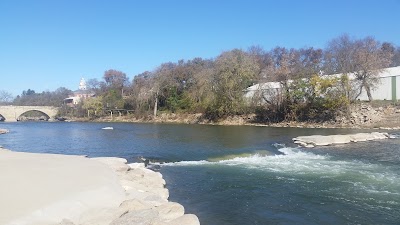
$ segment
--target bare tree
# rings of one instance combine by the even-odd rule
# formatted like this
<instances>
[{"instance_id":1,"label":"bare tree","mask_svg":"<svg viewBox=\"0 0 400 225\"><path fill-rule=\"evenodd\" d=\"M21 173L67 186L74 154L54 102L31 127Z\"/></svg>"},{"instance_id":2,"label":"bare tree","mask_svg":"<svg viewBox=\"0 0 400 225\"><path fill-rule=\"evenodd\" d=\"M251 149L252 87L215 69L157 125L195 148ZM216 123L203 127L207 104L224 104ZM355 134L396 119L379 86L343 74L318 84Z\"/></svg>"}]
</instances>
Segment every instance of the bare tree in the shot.
<instances>
[{"instance_id":1,"label":"bare tree","mask_svg":"<svg viewBox=\"0 0 400 225\"><path fill-rule=\"evenodd\" d=\"M146 71L142 73L135 76L132 82L131 93L131 94L129 99L133 101L134 106L137 111L145 111L150 109L151 105L153 102L152 83L154 75L152 72Z\"/></svg>"},{"instance_id":2,"label":"bare tree","mask_svg":"<svg viewBox=\"0 0 400 225\"><path fill-rule=\"evenodd\" d=\"M300 54L298 50L294 49L289 49L282 47L276 47L270 51L267 59L268 63L265 69L265 74L266 74L265 78L269 81L276 81L280 82L285 85L288 80L295 78L299 76L298 71Z\"/></svg>"},{"instance_id":3,"label":"bare tree","mask_svg":"<svg viewBox=\"0 0 400 225\"><path fill-rule=\"evenodd\" d=\"M0 104L5 104L10 103L13 99L13 98L12 94L4 90L0 90Z\"/></svg>"},{"instance_id":4,"label":"bare tree","mask_svg":"<svg viewBox=\"0 0 400 225\"><path fill-rule=\"evenodd\" d=\"M258 74L256 80L257 78L257 82L263 79L263 70L268 64L268 54L261 46L257 45L252 45L254 46L249 47L247 51L247 53L255 59L258 65L259 69L257 73Z\"/></svg>"},{"instance_id":5,"label":"bare tree","mask_svg":"<svg viewBox=\"0 0 400 225\"><path fill-rule=\"evenodd\" d=\"M354 47L354 42L348 34L344 34L336 38L335 38L329 42L325 50L325 61L324 70L325 74L330 74L341 73L346 74L350 73L354 71L353 62L353 55L355 50Z\"/></svg>"},{"instance_id":6,"label":"bare tree","mask_svg":"<svg viewBox=\"0 0 400 225\"><path fill-rule=\"evenodd\" d=\"M303 78L310 78L311 76L318 75L322 69L323 63L323 53L322 49L315 49L312 47L308 48L303 48L298 50L299 54L298 55L297 63L293 66L297 66L296 72L298 77Z\"/></svg>"},{"instance_id":7,"label":"bare tree","mask_svg":"<svg viewBox=\"0 0 400 225\"><path fill-rule=\"evenodd\" d=\"M384 68L389 66L393 55L392 52L387 50L387 45L383 45L372 37L367 37L363 39L358 39L354 40L347 35L343 35L332 40L328 45L325 51L325 72L330 73L337 73L342 74L347 77L347 82L350 82L348 76L351 72L356 77L354 82L355 86L347 85L349 87L346 94L349 100L355 100L361 93L364 88L370 101L373 100L371 90L379 83L378 74L382 72ZM357 94L353 97L351 94L353 88L359 90Z\"/></svg>"},{"instance_id":8,"label":"bare tree","mask_svg":"<svg viewBox=\"0 0 400 225\"><path fill-rule=\"evenodd\" d=\"M394 54L392 60L391 66L395 67L400 66L400 47L397 47L395 51L394 50Z\"/></svg>"},{"instance_id":9,"label":"bare tree","mask_svg":"<svg viewBox=\"0 0 400 225\"><path fill-rule=\"evenodd\" d=\"M157 116L158 108L160 100L161 97L165 97L165 95L164 91L166 87L176 87L176 84L174 79L173 78L173 71L176 66L174 63L170 62L166 63L164 63L159 66L155 72L154 71L155 75L153 78L153 85L151 90L154 95L154 101L153 116L155 117Z\"/></svg>"},{"instance_id":10,"label":"bare tree","mask_svg":"<svg viewBox=\"0 0 400 225\"><path fill-rule=\"evenodd\" d=\"M379 82L379 78L378 76L384 69L390 65L393 53L389 51L385 51L380 42L371 37L367 37L360 40L355 40L354 66L354 74L356 78L360 83L360 91L357 97L361 94L363 88L365 89L368 97L369 101L373 100L371 89L374 89Z\"/></svg>"},{"instance_id":11,"label":"bare tree","mask_svg":"<svg viewBox=\"0 0 400 225\"><path fill-rule=\"evenodd\" d=\"M121 95L123 92L123 88L129 85L129 81L125 73L122 72L117 70L116 70L111 69L104 72L104 76L103 77L105 82L108 87L121 91Z\"/></svg>"},{"instance_id":12,"label":"bare tree","mask_svg":"<svg viewBox=\"0 0 400 225\"><path fill-rule=\"evenodd\" d=\"M94 90L99 90L101 86L101 82L96 79L97 78L93 78L88 80L87 79L86 84L89 90L96 91Z\"/></svg>"}]
</instances>

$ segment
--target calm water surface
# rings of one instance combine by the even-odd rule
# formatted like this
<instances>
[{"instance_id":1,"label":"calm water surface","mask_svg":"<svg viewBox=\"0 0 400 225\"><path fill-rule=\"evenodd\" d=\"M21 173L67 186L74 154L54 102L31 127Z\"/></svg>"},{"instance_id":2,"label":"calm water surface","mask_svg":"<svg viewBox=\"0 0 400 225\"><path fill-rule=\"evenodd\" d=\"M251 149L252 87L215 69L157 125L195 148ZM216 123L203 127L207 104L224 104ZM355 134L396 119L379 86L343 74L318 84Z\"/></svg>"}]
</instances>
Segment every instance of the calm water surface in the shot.
<instances>
[{"instance_id":1,"label":"calm water surface","mask_svg":"<svg viewBox=\"0 0 400 225\"><path fill-rule=\"evenodd\" d=\"M170 200L179 202L185 206L186 212L196 214L203 225L245 224L400 224L400 139L394 139L337 146L308 149L298 148L291 143L291 138L301 135L348 133L361 132L356 130L328 129L270 128L265 127L184 125L114 123L49 123L25 122L23 123L1 123L0 127L10 129L10 133L0 136L0 145L16 151L86 155L90 157L105 156L123 157L132 162L137 161L139 157L150 158L163 174L170 191ZM113 126L115 130L101 130L107 126Z\"/></svg>"}]
</instances>

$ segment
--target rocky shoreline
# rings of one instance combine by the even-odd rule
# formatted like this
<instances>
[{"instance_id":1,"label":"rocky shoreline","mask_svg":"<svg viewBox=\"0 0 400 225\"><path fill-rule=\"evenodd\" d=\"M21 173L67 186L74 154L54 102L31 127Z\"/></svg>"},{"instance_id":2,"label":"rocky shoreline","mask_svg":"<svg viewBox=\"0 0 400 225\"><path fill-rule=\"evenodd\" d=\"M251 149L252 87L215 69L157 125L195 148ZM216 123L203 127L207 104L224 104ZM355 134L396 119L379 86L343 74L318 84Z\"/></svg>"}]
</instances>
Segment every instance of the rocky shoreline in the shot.
<instances>
[{"instance_id":1,"label":"rocky shoreline","mask_svg":"<svg viewBox=\"0 0 400 225\"><path fill-rule=\"evenodd\" d=\"M313 121L290 121L274 122L258 121L256 114L235 115L222 118L217 121L206 119L202 113L196 113L192 114L188 113L173 113L160 111L157 117L150 115L135 115L133 114L109 117L111 116L105 116L94 118L81 117L63 118L55 121L78 122L118 122L141 123L158 123L181 124L221 125L234 126L240 125L249 126L278 127L305 128L334 128L357 129L395 130L400 130L400 106L389 104L391 105L377 106L373 106L369 103L358 103L351 106L350 112L347 116L343 115L339 115L333 120L317 122Z\"/></svg>"},{"instance_id":2,"label":"rocky shoreline","mask_svg":"<svg viewBox=\"0 0 400 225\"><path fill-rule=\"evenodd\" d=\"M137 116L133 115L118 116L110 117L106 116L97 118L71 118L72 121L87 122L121 122L144 123L160 123L183 124L221 125L238 125L253 126L276 127L310 128L334 128L357 129L395 130L400 130L400 108L392 105L374 107L366 103L351 105L351 113L347 116L337 116L335 120L319 122L309 121L293 121L271 122L263 122L257 121L257 114L252 114L229 116L216 121L212 121L205 118L202 113L190 114L184 113L186 114L160 112L158 116L146 115Z\"/></svg>"},{"instance_id":3,"label":"rocky shoreline","mask_svg":"<svg viewBox=\"0 0 400 225\"><path fill-rule=\"evenodd\" d=\"M83 156L76 156L55 154L15 152L0 147L0 176L3 184L0 188L0 212L0 224L17 225L21 224L30 225L40 224L45 225L127 225L135 224L150 225L200 225L199 220L195 214L185 214L184 207L178 203L168 201L169 193L161 173L146 169L144 163L136 163L128 164L126 159L113 157L87 158Z\"/></svg>"},{"instance_id":4,"label":"rocky shoreline","mask_svg":"<svg viewBox=\"0 0 400 225\"><path fill-rule=\"evenodd\" d=\"M125 192L126 200L121 203L119 207L102 213L101 221L97 220L84 224L99 224L122 225L138 224L155 225L199 225L200 223L196 215L192 214L185 214L183 206L178 203L168 201L169 193L161 173L150 170L146 168L144 163L136 163L126 164L128 160L121 158L105 157L99 158L92 158L92 160L97 160L107 165L116 173ZM60 225L74 224L63 221Z\"/></svg>"}]
</instances>

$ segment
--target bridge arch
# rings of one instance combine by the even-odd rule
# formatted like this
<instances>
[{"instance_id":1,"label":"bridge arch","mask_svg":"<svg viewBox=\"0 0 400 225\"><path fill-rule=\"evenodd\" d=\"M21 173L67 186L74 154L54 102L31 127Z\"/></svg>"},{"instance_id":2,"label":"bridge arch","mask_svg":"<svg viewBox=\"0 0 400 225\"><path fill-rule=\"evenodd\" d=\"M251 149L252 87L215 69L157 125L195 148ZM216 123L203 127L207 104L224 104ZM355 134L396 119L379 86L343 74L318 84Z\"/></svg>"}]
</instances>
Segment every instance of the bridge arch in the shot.
<instances>
[{"instance_id":1,"label":"bridge arch","mask_svg":"<svg viewBox=\"0 0 400 225\"><path fill-rule=\"evenodd\" d=\"M19 121L37 120L48 121L50 118L50 116L46 114L46 113L39 110L30 110L25 112L24 112L21 114L16 116L16 120Z\"/></svg>"}]
</instances>

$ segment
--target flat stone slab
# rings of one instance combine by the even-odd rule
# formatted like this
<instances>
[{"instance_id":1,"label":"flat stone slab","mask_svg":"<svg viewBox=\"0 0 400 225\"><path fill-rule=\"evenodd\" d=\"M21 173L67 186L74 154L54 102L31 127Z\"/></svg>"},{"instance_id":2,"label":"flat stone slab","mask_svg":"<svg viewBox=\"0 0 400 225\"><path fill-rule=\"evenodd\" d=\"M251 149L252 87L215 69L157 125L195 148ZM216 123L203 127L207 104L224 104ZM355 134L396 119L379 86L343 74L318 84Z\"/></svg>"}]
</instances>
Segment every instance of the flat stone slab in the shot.
<instances>
[{"instance_id":1,"label":"flat stone slab","mask_svg":"<svg viewBox=\"0 0 400 225\"><path fill-rule=\"evenodd\" d=\"M119 182L117 175L106 165L94 160L79 156L74 156L50 154L40 154L20 152L4 151L0 151L0 176L1 180L0 191L0 224L55 224L60 222L64 218L74 222L78 220L81 214L87 211L100 209L106 207L118 207L121 202L125 199L125 193ZM68 224L65 219L63 223Z\"/></svg>"},{"instance_id":2,"label":"flat stone slab","mask_svg":"<svg viewBox=\"0 0 400 225\"><path fill-rule=\"evenodd\" d=\"M386 139L390 137L391 136L387 133L374 132L370 133L361 133L341 135L328 135L326 136L322 135L300 136L292 139L295 143L308 148L318 146L324 146L336 144L344 144L354 142L360 142L373 140Z\"/></svg>"}]
</instances>

